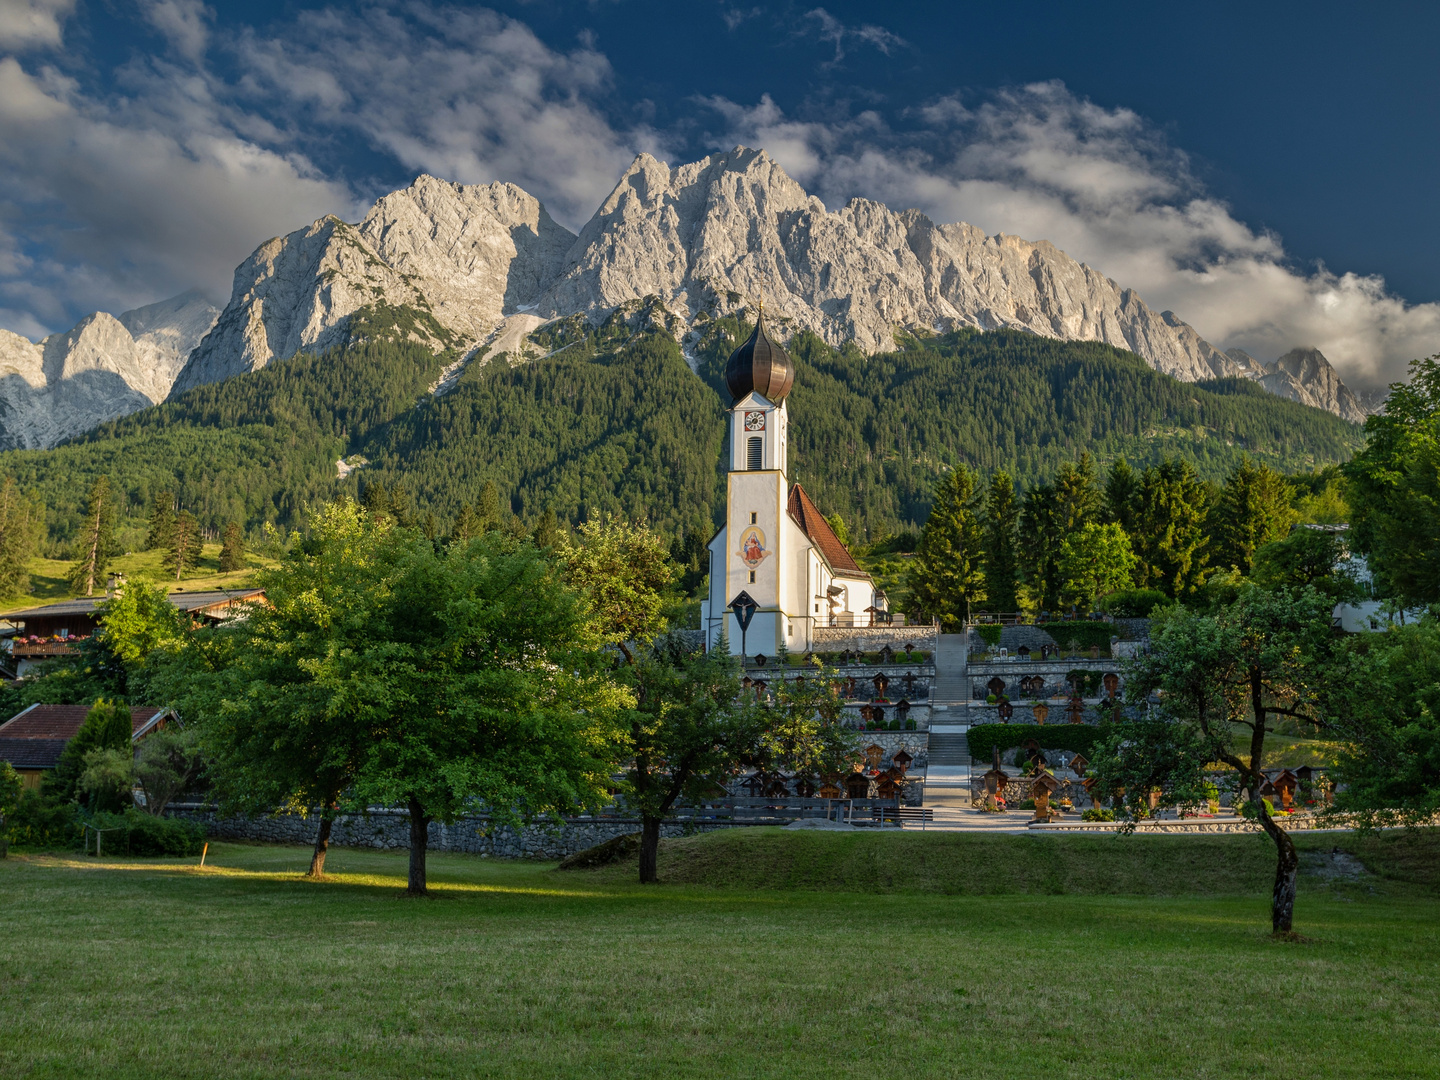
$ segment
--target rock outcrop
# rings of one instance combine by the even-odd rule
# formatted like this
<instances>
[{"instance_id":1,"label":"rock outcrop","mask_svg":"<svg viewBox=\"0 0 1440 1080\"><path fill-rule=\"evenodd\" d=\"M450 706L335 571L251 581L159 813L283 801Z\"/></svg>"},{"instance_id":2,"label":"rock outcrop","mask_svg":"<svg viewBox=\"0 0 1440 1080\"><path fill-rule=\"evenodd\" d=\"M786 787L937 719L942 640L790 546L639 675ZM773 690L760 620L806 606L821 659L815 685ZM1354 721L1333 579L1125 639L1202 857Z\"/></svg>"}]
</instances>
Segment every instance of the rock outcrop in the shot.
<instances>
[{"instance_id":1,"label":"rock outcrop","mask_svg":"<svg viewBox=\"0 0 1440 1080\"><path fill-rule=\"evenodd\" d=\"M460 185L421 175L409 188L382 197L357 226L330 217L262 245L237 269L230 302L173 385L172 394L257 369L302 350L321 350L343 337L347 318L364 306L378 302L422 308L465 343L481 342L507 316L535 298L544 284L558 275L575 235L554 222L537 199L512 184Z\"/></svg>"},{"instance_id":2,"label":"rock outcrop","mask_svg":"<svg viewBox=\"0 0 1440 1080\"><path fill-rule=\"evenodd\" d=\"M1228 375L1255 379L1272 392L1361 421L1368 411L1316 350L1296 350L1268 365L1239 350L1219 351L1171 311L1155 312L1135 293L1048 243L985 233L970 224L938 224L923 214L857 198L832 213L761 150L739 149L673 168L646 154L638 156L577 237L553 221L538 200L512 184L461 185L426 176L378 201L357 225L331 217L263 244L237 269L230 301L219 317L183 297L113 318L98 314L38 347L12 335L0 335L0 445L44 445L169 394L252 371L302 350L320 350L343 338L350 316L368 304L411 306L429 313L449 336L430 345L459 345L462 355L532 354L525 337L543 320L580 315L598 323L620 308L645 307L654 322L686 340L708 319L762 299L781 332L813 331L834 345L853 341L868 352L893 348L896 332L1013 328L1060 339L1098 341L1133 351L1158 370L1189 382ZM453 385L462 361L436 383L437 394Z\"/></svg>"},{"instance_id":3,"label":"rock outcrop","mask_svg":"<svg viewBox=\"0 0 1440 1080\"><path fill-rule=\"evenodd\" d=\"M87 316L67 332L50 336L37 343L0 329L0 449L42 449L97 425L164 400L187 358L213 324L219 312L201 296L193 292L115 316L100 311Z\"/></svg>"}]
</instances>

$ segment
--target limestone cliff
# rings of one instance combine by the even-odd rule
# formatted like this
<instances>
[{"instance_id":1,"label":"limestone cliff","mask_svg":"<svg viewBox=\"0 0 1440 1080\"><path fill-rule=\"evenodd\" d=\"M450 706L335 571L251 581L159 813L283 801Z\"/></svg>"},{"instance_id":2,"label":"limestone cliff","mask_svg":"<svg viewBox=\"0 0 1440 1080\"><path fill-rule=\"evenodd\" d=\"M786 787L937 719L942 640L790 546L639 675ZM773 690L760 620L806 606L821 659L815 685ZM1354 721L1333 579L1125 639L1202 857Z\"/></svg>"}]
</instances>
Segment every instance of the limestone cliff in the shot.
<instances>
[{"instance_id":1,"label":"limestone cliff","mask_svg":"<svg viewBox=\"0 0 1440 1080\"><path fill-rule=\"evenodd\" d=\"M219 312L201 296L193 292L115 316L100 311L87 316L67 332L49 336L38 343L0 329L0 449L43 449L104 422L164 400L174 379L197 344L214 323Z\"/></svg>"}]
</instances>

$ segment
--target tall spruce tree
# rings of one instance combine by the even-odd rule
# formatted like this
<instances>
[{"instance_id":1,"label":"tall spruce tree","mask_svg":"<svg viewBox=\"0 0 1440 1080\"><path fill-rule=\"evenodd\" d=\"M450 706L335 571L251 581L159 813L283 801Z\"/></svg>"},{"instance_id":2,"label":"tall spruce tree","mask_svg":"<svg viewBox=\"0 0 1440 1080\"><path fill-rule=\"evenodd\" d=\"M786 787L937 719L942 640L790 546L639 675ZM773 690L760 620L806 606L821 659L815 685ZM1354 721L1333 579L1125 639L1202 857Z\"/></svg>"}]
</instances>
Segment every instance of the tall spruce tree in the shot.
<instances>
[{"instance_id":1,"label":"tall spruce tree","mask_svg":"<svg viewBox=\"0 0 1440 1080\"><path fill-rule=\"evenodd\" d=\"M165 490L156 493L153 497L146 543L147 550L168 550L171 544L175 523L175 499L173 491Z\"/></svg>"},{"instance_id":2,"label":"tall spruce tree","mask_svg":"<svg viewBox=\"0 0 1440 1080\"><path fill-rule=\"evenodd\" d=\"M1027 492L1021 511L1019 524L1020 546L1019 575L1041 610L1054 610L1060 607L1058 561L1060 548L1064 537L1063 515L1053 485L1038 485Z\"/></svg>"},{"instance_id":3,"label":"tall spruce tree","mask_svg":"<svg viewBox=\"0 0 1440 1080\"><path fill-rule=\"evenodd\" d=\"M70 574L70 586L75 594L92 596L114 552L114 523L115 515L114 498L109 477L102 475L93 482L87 498L85 513L77 540L79 559Z\"/></svg>"},{"instance_id":4,"label":"tall spruce tree","mask_svg":"<svg viewBox=\"0 0 1440 1080\"><path fill-rule=\"evenodd\" d=\"M1002 470L993 475L986 497L984 528L984 564L988 607L998 612L1012 612L1018 609L1019 574L1017 544L1020 510L1012 478Z\"/></svg>"},{"instance_id":5,"label":"tall spruce tree","mask_svg":"<svg viewBox=\"0 0 1440 1080\"><path fill-rule=\"evenodd\" d=\"M22 594L29 589L28 561L34 555L39 534L43 524L44 510L33 495L22 492L13 477L6 477L0 487L0 598Z\"/></svg>"},{"instance_id":6,"label":"tall spruce tree","mask_svg":"<svg viewBox=\"0 0 1440 1080\"><path fill-rule=\"evenodd\" d=\"M1290 504L1290 488L1283 476L1246 456L1227 478L1209 515L1210 533L1213 543L1212 564L1219 568L1233 567L1246 577L1251 574L1256 551L1262 546L1285 535L1294 517Z\"/></svg>"},{"instance_id":7,"label":"tall spruce tree","mask_svg":"<svg viewBox=\"0 0 1440 1080\"><path fill-rule=\"evenodd\" d=\"M190 511L182 510L177 514L169 548L163 564L167 570L173 573L176 580L180 579L186 571L192 569L198 564L201 547L201 536L198 521Z\"/></svg>"},{"instance_id":8,"label":"tall spruce tree","mask_svg":"<svg viewBox=\"0 0 1440 1080\"><path fill-rule=\"evenodd\" d=\"M1140 489L1140 476L1122 455L1112 465L1105 482L1104 495L1105 512L1109 522L1118 523L1128 536L1133 533L1137 519Z\"/></svg>"},{"instance_id":9,"label":"tall spruce tree","mask_svg":"<svg viewBox=\"0 0 1440 1080\"><path fill-rule=\"evenodd\" d=\"M979 517L983 498L976 492L975 475L962 463L949 472L936 486L933 507L923 529L915 560L906 578L912 612L939 620L944 632L957 633L969 618L972 605L985 597L985 577L982 569L983 539Z\"/></svg>"},{"instance_id":10,"label":"tall spruce tree","mask_svg":"<svg viewBox=\"0 0 1440 1080\"><path fill-rule=\"evenodd\" d=\"M219 558L219 568L222 573L230 573L243 569L245 565L243 536L240 525L232 521L226 527L223 537L222 546Z\"/></svg>"},{"instance_id":11,"label":"tall spruce tree","mask_svg":"<svg viewBox=\"0 0 1440 1080\"><path fill-rule=\"evenodd\" d=\"M1209 559L1206 531L1207 490L1187 461L1173 459L1144 470L1135 532L1130 541L1139 560L1135 570L1136 583L1142 587L1159 589L1177 599L1192 595L1202 582Z\"/></svg>"},{"instance_id":12,"label":"tall spruce tree","mask_svg":"<svg viewBox=\"0 0 1440 1080\"><path fill-rule=\"evenodd\" d=\"M1077 462L1063 464L1057 472L1054 487L1062 518L1061 524L1067 536L1099 521L1102 514L1104 505L1095 464L1089 453L1084 451Z\"/></svg>"}]
</instances>

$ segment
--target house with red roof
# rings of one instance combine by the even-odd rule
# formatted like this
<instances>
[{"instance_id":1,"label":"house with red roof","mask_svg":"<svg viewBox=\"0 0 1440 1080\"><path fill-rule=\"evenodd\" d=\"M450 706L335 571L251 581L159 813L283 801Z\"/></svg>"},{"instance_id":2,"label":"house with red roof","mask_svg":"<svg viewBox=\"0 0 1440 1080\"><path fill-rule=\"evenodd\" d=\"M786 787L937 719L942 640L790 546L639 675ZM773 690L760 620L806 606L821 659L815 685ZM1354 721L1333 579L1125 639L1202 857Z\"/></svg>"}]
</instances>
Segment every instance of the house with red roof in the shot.
<instances>
[{"instance_id":1,"label":"house with red roof","mask_svg":"<svg viewBox=\"0 0 1440 1080\"><path fill-rule=\"evenodd\" d=\"M78 732L90 710L90 706L34 704L0 725L0 759L9 763L20 775L25 788L38 788L47 772L55 768L66 745ZM176 718L172 709L149 706L130 707L133 744L155 731L161 730Z\"/></svg>"}]
</instances>

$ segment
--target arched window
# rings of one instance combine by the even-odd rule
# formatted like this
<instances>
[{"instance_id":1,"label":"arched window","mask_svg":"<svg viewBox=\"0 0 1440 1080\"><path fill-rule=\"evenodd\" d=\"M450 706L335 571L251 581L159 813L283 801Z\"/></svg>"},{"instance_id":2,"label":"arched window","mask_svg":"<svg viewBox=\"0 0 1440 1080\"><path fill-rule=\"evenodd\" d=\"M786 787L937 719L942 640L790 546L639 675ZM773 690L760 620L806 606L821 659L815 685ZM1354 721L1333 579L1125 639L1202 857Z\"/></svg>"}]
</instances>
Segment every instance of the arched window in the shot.
<instances>
[{"instance_id":1,"label":"arched window","mask_svg":"<svg viewBox=\"0 0 1440 1080\"><path fill-rule=\"evenodd\" d=\"M752 436L748 438L747 449L747 470L759 470L763 468L763 436Z\"/></svg>"}]
</instances>

